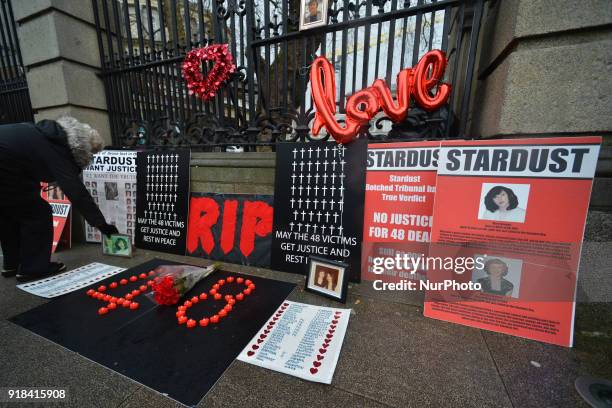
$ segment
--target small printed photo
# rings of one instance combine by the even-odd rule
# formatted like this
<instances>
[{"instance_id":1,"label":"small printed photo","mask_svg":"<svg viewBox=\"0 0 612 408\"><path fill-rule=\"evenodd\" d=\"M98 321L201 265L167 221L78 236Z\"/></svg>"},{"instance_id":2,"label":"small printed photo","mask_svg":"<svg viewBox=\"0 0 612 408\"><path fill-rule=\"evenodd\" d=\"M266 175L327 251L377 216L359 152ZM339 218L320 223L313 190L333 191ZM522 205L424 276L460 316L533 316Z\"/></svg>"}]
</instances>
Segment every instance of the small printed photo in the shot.
<instances>
[{"instance_id":1,"label":"small printed photo","mask_svg":"<svg viewBox=\"0 0 612 408\"><path fill-rule=\"evenodd\" d=\"M124 188L125 186L125 190L131 190L131 183L125 183Z\"/></svg>"},{"instance_id":2,"label":"small printed photo","mask_svg":"<svg viewBox=\"0 0 612 408\"><path fill-rule=\"evenodd\" d=\"M515 298L519 298L519 291L520 287L523 263L522 259L517 259L501 257L490 255L485 256L481 255L475 255L475 258L481 257L484 258L484 265L482 269L474 269L472 272L472 281L481 284L481 292L496 295Z\"/></svg>"},{"instance_id":3,"label":"small printed photo","mask_svg":"<svg viewBox=\"0 0 612 408\"><path fill-rule=\"evenodd\" d=\"M54 185L49 189L49 193L48 198L52 200L65 200L65 195L60 187L56 185Z\"/></svg>"},{"instance_id":4,"label":"small printed photo","mask_svg":"<svg viewBox=\"0 0 612 408\"><path fill-rule=\"evenodd\" d=\"M325 296L344 303L346 299L346 295L348 282L348 275L347 271L348 267L346 263L330 260L310 255L308 273L306 283L306 290Z\"/></svg>"},{"instance_id":5,"label":"small printed photo","mask_svg":"<svg viewBox=\"0 0 612 408\"><path fill-rule=\"evenodd\" d=\"M98 191L97 189L93 189L95 190L91 190L93 191L91 192L93 196L97 196L98 195Z\"/></svg>"},{"instance_id":6,"label":"small printed photo","mask_svg":"<svg viewBox=\"0 0 612 408\"><path fill-rule=\"evenodd\" d=\"M131 205L132 204L132 200L129 198L127 198L126 201L127 205Z\"/></svg>"},{"instance_id":7,"label":"small printed photo","mask_svg":"<svg viewBox=\"0 0 612 408\"><path fill-rule=\"evenodd\" d=\"M93 181L91 183L92 188L95 188L93 189L97 188L97 182Z\"/></svg>"},{"instance_id":8,"label":"small printed photo","mask_svg":"<svg viewBox=\"0 0 612 408\"><path fill-rule=\"evenodd\" d=\"M132 223L132 221L127 221L127 227L130 228L133 226Z\"/></svg>"},{"instance_id":9,"label":"small printed photo","mask_svg":"<svg viewBox=\"0 0 612 408\"><path fill-rule=\"evenodd\" d=\"M131 236L133 235L132 233L132 229L127 229L127 235Z\"/></svg>"},{"instance_id":10,"label":"small printed photo","mask_svg":"<svg viewBox=\"0 0 612 408\"><path fill-rule=\"evenodd\" d=\"M126 214L127 220L131 220L132 218L132 214L128 213Z\"/></svg>"},{"instance_id":11,"label":"small printed photo","mask_svg":"<svg viewBox=\"0 0 612 408\"><path fill-rule=\"evenodd\" d=\"M92 184L88 181L86 181L85 184L86 187L90 187L91 185Z\"/></svg>"},{"instance_id":12,"label":"small printed photo","mask_svg":"<svg viewBox=\"0 0 612 408\"><path fill-rule=\"evenodd\" d=\"M98 197L96 196L94 196L93 199L95 203L98 203Z\"/></svg>"},{"instance_id":13,"label":"small printed photo","mask_svg":"<svg viewBox=\"0 0 612 408\"><path fill-rule=\"evenodd\" d=\"M321 26L326 24L327 20L328 0L301 0L300 15L300 25L299 30L301 31Z\"/></svg>"},{"instance_id":14,"label":"small printed photo","mask_svg":"<svg viewBox=\"0 0 612 408\"><path fill-rule=\"evenodd\" d=\"M132 255L132 248L130 239L129 235L123 234L115 234L108 236L104 234L102 242L103 248L103 253L106 255L122 256L131 257Z\"/></svg>"},{"instance_id":15,"label":"small printed photo","mask_svg":"<svg viewBox=\"0 0 612 408\"><path fill-rule=\"evenodd\" d=\"M116 182L104 182L105 196L106 200L110 201L114 201L118 200L118 187Z\"/></svg>"},{"instance_id":16,"label":"small printed photo","mask_svg":"<svg viewBox=\"0 0 612 408\"><path fill-rule=\"evenodd\" d=\"M125 191L126 197L131 197L131 191L127 190Z\"/></svg>"},{"instance_id":17,"label":"small printed photo","mask_svg":"<svg viewBox=\"0 0 612 408\"><path fill-rule=\"evenodd\" d=\"M137 184L136 183L132 183L132 190L134 190L134 192L137 188L136 189Z\"/></svg>"},{"instance_id":18,"label":"small printed photo","mask_svg":"<svg viewBox=\"0 0 612 408\"><path fill-rule=\"evenodd\" d=\"M507 184L483 183L481 191L478 219L509 222L524 223L526 215L530 186L529 184Z\"/></svg>"}]
</instances>

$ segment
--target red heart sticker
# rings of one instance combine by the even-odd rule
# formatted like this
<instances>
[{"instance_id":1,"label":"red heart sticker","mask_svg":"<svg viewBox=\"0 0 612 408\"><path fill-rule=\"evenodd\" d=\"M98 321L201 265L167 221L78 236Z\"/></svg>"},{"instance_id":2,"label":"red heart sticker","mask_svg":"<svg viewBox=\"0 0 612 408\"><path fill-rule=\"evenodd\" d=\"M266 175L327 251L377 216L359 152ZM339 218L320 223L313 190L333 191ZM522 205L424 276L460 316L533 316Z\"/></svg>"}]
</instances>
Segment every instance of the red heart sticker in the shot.
<instances>
[{"instance_id":1,"label":"red heart sticker","mask_svg":"<svg viewBox=\"0 0 612 408\"><path fill-rule=\"evenodd\" d=\"M329 339L331 339L333 336L333 334L328 334L325 336Z\"/></svg>"},{"instance_id":2,"label":"red heart sticker","mask_svg":"<svg viewBox=\"0 0 612 408\"><path fill-rule=\"evenodd\" d=\"M319 352L322 354L326 353L327 349L323 348L322 348L318 350L320 351Z\"/></svg>"},{"instance_id":3,"label":"red heart sticker","mask_svg":"<svg viewBox=\"0 0 612 408\"><path fill-rule=\"evenodd\" d=\"M247 351L247 355L250 357L254 355L256 353L252 351Z\"/></svg>"},{"instance_id":4,"label":"red heart sticker","mask_svg":"<svg viewBox=\"0 0 612 408\"><path fill-rule=\"evenodd\" d=\"M265 334L269 334L270 332L270 330L266 329L264 331Z\"/></svg>"},{"instance_id":5,"label":"red heart sticker","mask_svg":"<svg viewBox=\"0 0 612 408\"><path fill-rule=\"evenodd\" d=\"M260 344L265 340L259 339L257 339L257 343Z\"/></svg>"},{"instance_id":6,"label":"red heart sticker","mask_svg":"<svg viewBox=\"0 0 612 408\"><path fill-rule=\"evenodd\" d=\"M335 331L336 330L330 329L329 332L331 334L333 334Z\"/></svg>"},{"instance_id":7,"label":"red heart sticker","mask_svg":"<svg viewBox=\"0 0 612 408\"><path fill-rule=\"evenodd\" d=\"M338 322L338 320L332 320L333 325L334 324L337 324Z\"/></svg>"},{"instance_id":8,"label":"red heart sticker","mask_svg":"<svg viewBox=\"0 0 612 408\"><path fill-rule=\"evenodd\" d=\"M324 339L324 341L326 344L332 341L329 339Z\"/></svg>"},{"instance_id":9,"label":"red heart sticker","mask_svg":"<svg viewBox=\"0 0 612 408\"><path fill-rule=\"evenodd\" d=\"M326 343L321 346L326 349L328 346L329 348L329 343Z\"/></svg>"},{"instance_id":10,"label":"red heart sticker","mask_svg":"<svg viewBox=\"0 0 612 408\"><path fill-rule=\"evenodd\" d=\"M318 371L318 369L316 368L310 368L311 375L312 373L313 375L317 373Z\"/></svg>"},{"instance_id":11,"label":"red heart sticker","mask_svg":"<svg viewBox=\"0 0 612 408\"><path fill-rule=\"evenodd\" d=\"M283 303L283 306L289 306L289 304L287 303Z\"/></svg>"},{"instance_id":12,"label":"red heart sticker","mask_svg":"<svg viewBox=\"0 0 612 408\"><path fill-rule=\"evenodd\" d=\"M260 347L259 346L255 344L251 346L253 347L252 348L255 350L256 350Z\"/></svg>"},{"instance_id":13,"label":"red heart sticker","mask_svg":"<svg viewBox=\"0 0 612 408\"><path fill-rule=\"evenodd\" d=\"M316 367L317 367L321 366L321 362L317 361L313 361L313 365Z\"/></svg>"},{"instance_id":14,"label":"red heart sticker","mask_svg":"<svg viewBox=\"0 0 612 408\"><path fill-rule=\"evenodd\" d=\"M277 318L276 316L272 318L273 321L277 321L278 320L278 316Z\"/></svg>"},{"instance_id":15,"label":"red heart sticker","mask_svg":"<svg viewBox=\"0 0 612 408\"><path fill-rule=\"evenodd\" d=\"M261 334L260 337L261 338L263 339L267 337L267 335L265 334Z\"/></svg>"},{"instance_id":16,"label":"red heart sticker","mask_svg":"<svg viewBox=\"0 0 612 408\"><path fill-rule=\"evenodd\" d=\"M331 330L332 329L334 329L338 326L334 325L330 325Z\"/></svg>"},{"instance_id":17,"label":"red heart sticker","mask_svg":"<svg viewBox=\"0 0 612 408\"><path fill-rule=\"evenodd\" d=\"M324 359L324 356L322 355L317 355L317 360L319 360L319 361Z\"/></svg>"}]
</instances>

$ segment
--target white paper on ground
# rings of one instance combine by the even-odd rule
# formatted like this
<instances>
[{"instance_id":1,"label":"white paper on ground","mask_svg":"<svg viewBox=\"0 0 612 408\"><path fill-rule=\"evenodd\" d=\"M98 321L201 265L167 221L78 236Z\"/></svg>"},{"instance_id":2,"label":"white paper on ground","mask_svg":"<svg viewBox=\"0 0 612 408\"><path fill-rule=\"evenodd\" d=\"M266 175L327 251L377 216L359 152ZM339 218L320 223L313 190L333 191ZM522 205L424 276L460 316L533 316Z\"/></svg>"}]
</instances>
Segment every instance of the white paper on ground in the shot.
<instances>
[{"instance_id":1,"label":"white paper on ground","mask_svg":"<svg viewBox=\"0 0 612 408\"><path fill-rule=\"evenodd\" d=\"M125 270L124 268L98 263L92 263L63 273L39 280L17 285L18 288L34 295L46 298L51 298L66 294L85 287L117 274Z\"/></svg>"},{"instance_id":2,"label":"white paper on ground","mask_svg":"<svg viewBox=\"0 0 612 408\"><path fill-rule=\"evenodd\" d=\"M238 360L281 372L311 381L331 384L332 379L339 356L348 323L351 310L316 306L289 301L285 301L239 355Z\"/></svg>"}]
</instances>

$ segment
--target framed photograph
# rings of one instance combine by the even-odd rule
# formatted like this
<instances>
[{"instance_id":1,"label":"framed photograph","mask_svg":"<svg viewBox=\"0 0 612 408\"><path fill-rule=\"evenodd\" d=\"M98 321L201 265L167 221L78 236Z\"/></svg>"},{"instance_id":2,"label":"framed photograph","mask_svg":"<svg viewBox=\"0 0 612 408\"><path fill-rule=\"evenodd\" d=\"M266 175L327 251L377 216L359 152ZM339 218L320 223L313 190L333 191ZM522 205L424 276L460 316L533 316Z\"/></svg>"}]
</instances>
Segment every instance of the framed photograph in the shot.
<instances>
[{"instance_id":1,"label":"framed photograph","mask_svg":"<svg viewBox=\"0 0 612 408\"><path fill-rule=\"evenodd\" d=\"M330 260L310 255L308 271L305 288L308 291L333 299L345 304L348 284L348 264L342 262Z\"/></svg>"},{"instance_id":2,"label":"framed photograph","mask_svg":"<svg viewBox=\"0 0 612 408\"><path fill-rule=\"evenodd\" d=\"M300 19L299 30L301 31L325 25L327 23L328 1L330 0L300 0Z\"/></svg>"},{"instance_id":3,"label":"framed photograph","mask_svg":"<svg viewBox=\"0 0 612 408\"><path fill-rule=\"evenodd\" d=\"M109 236L103 234L102 238L103 254L108 255L127 257L132 257L132 249L131 240L129 235L121 234L114 234Z\"/></svg>"}]
</instances>

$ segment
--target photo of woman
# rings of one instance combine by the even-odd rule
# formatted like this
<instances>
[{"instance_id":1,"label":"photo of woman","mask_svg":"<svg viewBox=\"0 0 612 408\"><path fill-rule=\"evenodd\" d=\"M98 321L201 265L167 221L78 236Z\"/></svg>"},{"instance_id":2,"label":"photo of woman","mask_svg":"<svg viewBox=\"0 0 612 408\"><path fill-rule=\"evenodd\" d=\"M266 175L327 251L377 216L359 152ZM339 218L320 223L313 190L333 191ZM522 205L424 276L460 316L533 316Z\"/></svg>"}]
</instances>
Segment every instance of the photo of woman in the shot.
<instances>
[{"instance_id":1,"label":"photo of woman","mask_svg":"<svg viewBox=\"0 0 612 408\"><path fill-rule=\"evenodd\" d=\"M503 296L512 296L512 294L514 287L513 283L504 278L508 273L508 264L497 258L493 258L486 261L483 270L488 276L477 280L482 286L481 292Z\"/></svg>"},{"instance_id":2,"label":"photo of woman","mask_svg":"<svg viewBox=\"0 0 612 408\"><path fill-rule=\"evenodd\" d=\"M529 189L529 185L515 185L523 187L522 190L526 190L523 199L519 199L519 195L510 187L501 185L496 185L491 188L486 193L482 202L478 219L522 223L525 221L527 198ZM483 185L483 193L487 186L488 182Z\"/></svg>"},{"instance_id":3,"label":"photo of woman","mask_svg":"<svg viewBox=\"0 0 612 408\"><path fill-rule=\"evenodd\" d=\"M348 265L345 263L333 260L321 258L316 256L310 256L307 280L305 289L318 294L344 303L346 298L348 279L347 269Z\"/></svg>"}]
</instances>

